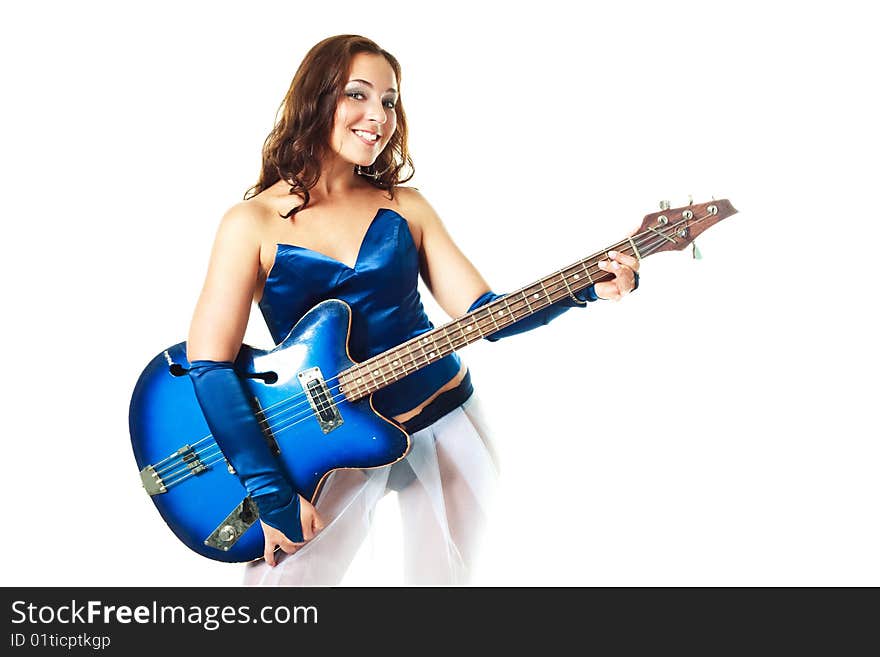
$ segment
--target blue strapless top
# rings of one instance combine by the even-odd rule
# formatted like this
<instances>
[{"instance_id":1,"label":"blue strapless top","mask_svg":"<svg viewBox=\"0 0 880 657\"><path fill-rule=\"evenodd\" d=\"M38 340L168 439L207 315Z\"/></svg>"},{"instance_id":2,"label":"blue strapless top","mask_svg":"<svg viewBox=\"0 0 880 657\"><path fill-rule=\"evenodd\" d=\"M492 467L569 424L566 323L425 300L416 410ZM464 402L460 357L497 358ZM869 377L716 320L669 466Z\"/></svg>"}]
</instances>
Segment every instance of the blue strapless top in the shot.
<instances>
[{"instance_id":1,"label":"blue strapless top","mask_svg":"<svg viewBox=\"0 0 880 657\"><path fill-rule=\"evenodd\" d=\"M347 302L353 310L349 346L351 358L359 362L367 359L434 328L424 311L417 288L419 269L418 253L406 220L394 210L383 208L377 211L362 241L354 268L321 253L296 245L278 244L274 264L267 278L259 307L276 344L283 340L301 317L317 303L333 297ZM388 417L413 409L456 375L462 363L456 354L451 354L374 393L373 400L376 410Z\"/></svg>"}]
</instances>

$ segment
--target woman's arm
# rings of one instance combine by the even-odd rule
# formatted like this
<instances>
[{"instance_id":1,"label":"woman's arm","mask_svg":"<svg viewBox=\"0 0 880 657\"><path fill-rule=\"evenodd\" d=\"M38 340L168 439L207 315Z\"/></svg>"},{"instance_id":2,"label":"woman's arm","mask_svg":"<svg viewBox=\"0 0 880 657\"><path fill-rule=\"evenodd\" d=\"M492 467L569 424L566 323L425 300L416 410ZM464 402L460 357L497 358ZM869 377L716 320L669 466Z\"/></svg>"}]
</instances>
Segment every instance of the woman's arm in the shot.
<instances>
[{"instance_id":1,"label":"woman's arm","mask_svg":"<svg viewBox=\"0 0 880 657\"><path fill-rule=\"evenodd\" d=\"M414 189L406 188L402 198L406 206L405 214L415 220L421 232L420 262L422 278L442 308L452 317L459 317L502 296L492 292L486 281L456 245L429 203ZM613 279L593 285L577 293L575 298L566 298L550 305L486 337L493 341L545 325L572 307L583 306L600 298L618 300L636 286L638 263L635 259L617 252L609 252L609 260L600 262L599 267L615 275Z\"/></svg>"},{"instance_id":2,"label":"woman's arm","mask_svg":"<svg viewBox=\"0 0 880 657\"><path fill-rule=\"evenodd\" d=\"M205 282L192 319L187 345L187 356L191 366L189 373L197 397L213 436L259 509L265 540L264 556L269 565L275 565L274 553L276 545L290 554L322 527L322 521L313 507L293 490L265 443L261 429L233 365L242 343L260 270L260 217L255 206L240 203L229 210L222 219L214 243Z\"/></svg>"},{"instance_id":3,"label":"woman's arm","mask_svg":"<svg viewBox=\"0 0 880 657\"><path fill-rule=\"evenodd\" d=\"M421 275L427 287L443 310L451 317L455 318L464 315L472 303L491 288L476 268L454 242L437 214L424 197L414 188L401 188L401 201L404 206L404 213L408 220L415 222L421 234L419 254Z\"/></svg>"},{"instance_id":4,"label":"woman's arm","mask_svg":"<svg viewBox=\"0 0 880 657\"><path fill-rule=\"evenodd\" d=\"M239 203L226 212L220 223L213 246L207 274L191 323L187 343L187 356L190 361L201 360L233 361L239 352L247 325L260 267L260 244L255 211L243 203Z\"/></svg>"}]
</instances>

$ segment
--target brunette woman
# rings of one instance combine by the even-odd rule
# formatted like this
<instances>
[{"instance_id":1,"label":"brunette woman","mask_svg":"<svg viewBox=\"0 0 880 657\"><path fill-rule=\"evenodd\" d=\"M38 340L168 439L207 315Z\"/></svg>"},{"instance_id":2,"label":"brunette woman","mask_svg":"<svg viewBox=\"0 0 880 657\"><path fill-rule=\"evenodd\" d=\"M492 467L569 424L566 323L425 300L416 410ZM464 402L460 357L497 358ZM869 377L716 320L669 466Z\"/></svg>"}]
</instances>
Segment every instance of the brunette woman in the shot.
<instances>
[{"instance_id":1,"label":"brunette woman","mask_svg":"<svg viewBox=\"0 0 880 657\"><path fill-rule=\"evenodd\" d=\"M305 499L294 490L269 453L232 365L242 343L252 302L257 302L275 341L280 342L304 313L321 300L339 298L352 307L349 354L359 362L433 328L422 307L417 289L419 275L444 311L455 318L498 297L455 244L437 214L417 190L401 185L412 177L413 165L407 149L407 123L401 96L401 67L393 56L365 37L346 35L328 38L314 46L303 60L280 107L277 123L264 144L261 173L257 184L223 216L214 243L206 280L195 310L187 344L193 385L212 432L258 507L265 539L265 559L247 565L246 582L269 584L339 584L368 531L375 505L390 490L397 490L403 527L405 580L412 584L467 582L497 471L467 366L454 353L373 394L374 409L405 426L413 445L406 458L392 466L370 470L338 469L331 474L315 499ZM619 298L635 288L637 261L615 252L603 266L615 276L490 336L491 341L542 325L569 308L601 298Z\"/></svg>"}]
</instances>

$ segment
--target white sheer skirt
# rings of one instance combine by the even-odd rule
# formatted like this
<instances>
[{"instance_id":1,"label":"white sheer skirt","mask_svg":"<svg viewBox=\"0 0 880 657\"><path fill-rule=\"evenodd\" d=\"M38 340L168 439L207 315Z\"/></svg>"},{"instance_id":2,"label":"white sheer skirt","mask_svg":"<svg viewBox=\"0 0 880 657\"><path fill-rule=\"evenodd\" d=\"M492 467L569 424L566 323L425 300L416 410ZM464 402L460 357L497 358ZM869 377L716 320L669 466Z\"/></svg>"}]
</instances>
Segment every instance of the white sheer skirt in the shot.
<instances>
[{"instance_id":1,"label":"white sheer skirt","mask_svg":"<svg viewBox=\"0 0 880 657\"><path fill-rule=\"evenodd\" d=\"M365 470L338 470L331 473L318 498L316 507L325 522L325 528L313 539L292 555L279 554L278 564L273 568L261 560L246 565L244 584L251 585L344 585L346 572L370 532L377 503L389 492L389 473L397 496L403 540L403 583L413 585L459 585L468 583L478 553L481 536L486 527L497 479L497 462L476 394L472 394L466 402L432 424L411 436L412 448L406 458L394 466ZM375 585L387 584L388 576L377 571Z\"/></svg>"}]
</instances>

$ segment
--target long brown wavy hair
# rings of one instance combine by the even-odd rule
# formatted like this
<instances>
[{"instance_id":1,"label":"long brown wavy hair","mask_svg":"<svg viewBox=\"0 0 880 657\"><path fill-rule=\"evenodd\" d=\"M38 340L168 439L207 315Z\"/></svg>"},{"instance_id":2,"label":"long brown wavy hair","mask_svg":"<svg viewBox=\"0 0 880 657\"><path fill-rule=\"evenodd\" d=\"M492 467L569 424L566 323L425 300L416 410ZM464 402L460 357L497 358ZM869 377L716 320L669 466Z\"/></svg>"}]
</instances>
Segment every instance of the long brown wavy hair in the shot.
<instances>
[{"instance_id":1,"label":"long brown wavy hair","mask_svg":"<svg viewBox=\"0 0 880 657\"><path fill-rule=\"evenodd\" d=\"M276 114L276 124L263 144L261 173L257 183L245 193L244 200L249 199L282 179L291 184L290 193L299 196L304 202L281 217L289 218L308 205L310 198L309 190L319 181L321 160L327 155L336 106L343 94L353 57L361 52L382 55L392 68L400 87L401 69L396 58L369 39L356 35L340 35L327 38L312 47L301 63ZM373 174L363 176L373 186L388 191L389 198L393 198L394 186L410 180L414 173L414 166L407 147L407 122L400 95L396 103L397 129L373 165Z\"/></svg>"}]
</instances>

